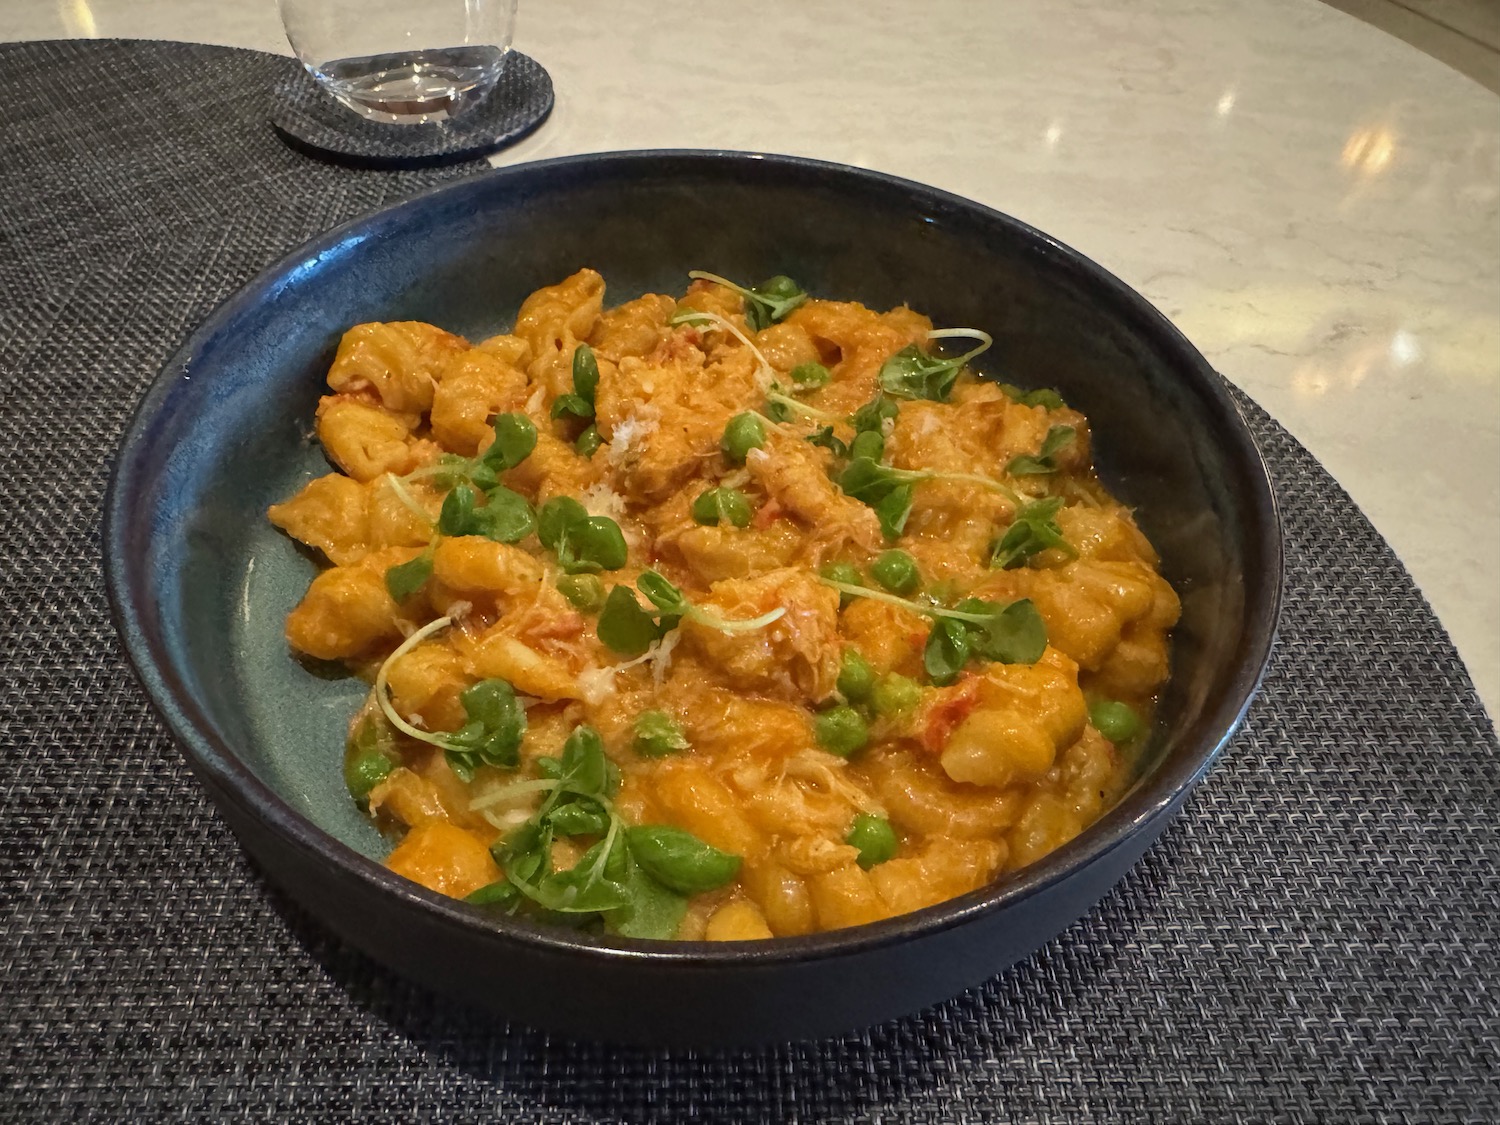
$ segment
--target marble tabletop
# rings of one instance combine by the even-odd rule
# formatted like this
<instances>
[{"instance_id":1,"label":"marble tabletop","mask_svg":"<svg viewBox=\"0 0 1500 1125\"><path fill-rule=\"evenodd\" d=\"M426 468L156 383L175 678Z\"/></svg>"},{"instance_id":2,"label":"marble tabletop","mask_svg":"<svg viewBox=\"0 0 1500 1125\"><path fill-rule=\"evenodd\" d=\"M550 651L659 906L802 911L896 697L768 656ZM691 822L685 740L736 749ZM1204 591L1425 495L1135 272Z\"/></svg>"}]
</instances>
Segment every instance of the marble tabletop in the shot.
<instances>
[{"instance_id":1,"label":"marble tabletop","mask_svg":"<svg viewBox=\"0 0 1500 1125\"><path fill-rule=\"evenodd\" d=\"M1454 639L1492 717L1500 713L1500 196L1500 98L1413 48L1313 0L1011 0L1007 4L825 0L769 8L718 0L683 7L628 0L602 5L576 0L524 1L515 44L553 73L558 107L541 131L493 159L496 165L581 152L654 147L715 147L792 153L859 165L930 183L1015 214L1080 249L1147 295L1222 372L1270 412L1327 466L1398 552ZM274 5L200 0L10 0L0 11L0 40L95 36L195 40L289 54Z\"/></svg>"}]
</instances>

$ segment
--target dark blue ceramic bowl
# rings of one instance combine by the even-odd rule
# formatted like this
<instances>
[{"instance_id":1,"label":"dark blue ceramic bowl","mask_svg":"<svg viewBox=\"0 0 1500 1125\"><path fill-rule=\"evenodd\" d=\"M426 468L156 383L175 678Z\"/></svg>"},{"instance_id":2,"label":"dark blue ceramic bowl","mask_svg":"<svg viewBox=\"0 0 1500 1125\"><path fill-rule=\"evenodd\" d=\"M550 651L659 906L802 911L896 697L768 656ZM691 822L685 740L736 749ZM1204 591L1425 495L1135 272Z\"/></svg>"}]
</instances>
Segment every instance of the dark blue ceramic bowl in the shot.
<instances>
[{"instance_id":1,"label":"dark blue ceramic bowl","mask_svg":"<svg viewBox=\"0 0 1500 1125\"><path fill-rule=\"evenodd\" d=\"M218 310L169 363L146 395L122 445L105 511L107 579L119 631L143 684L226 819L268 874L348 942L430 986L529 1024L593 1037L695 1046L821 1036L909 1012L980 982L1028 953L1088 910L1150 846L1240 721L1262 675L1276 627L1281 559L1279 527L1265 468L1221 381L1195 349L1141 297L1089 260L1018 220L925 186L847 167L761 154L661 152L583 156L514 167L464 180L338 229L273 266ZM1024 385L1054 385L1091 419L1101 475L1138 513L1184 603L1170 685L1155 720L1156 766L1123 802L1071 845L983 890L917 913L849 931L747 944L655 943L590 937L489 916L394 876L377 863L385 845L349 802L339 775L343 732L365 686L311 676L287 654L282 625L315 568L265 521L265 508L327 468L308 433L322 381L343 329L360 321L422 319L476 339L507 328L523 296L588 264L604 273L612 302L648 291L680 291L691 267L752 279L786 272L816 293L887 307L906 302L942 323L981 326L997 337L987 370Z\"/></svg>"}]
</instances>

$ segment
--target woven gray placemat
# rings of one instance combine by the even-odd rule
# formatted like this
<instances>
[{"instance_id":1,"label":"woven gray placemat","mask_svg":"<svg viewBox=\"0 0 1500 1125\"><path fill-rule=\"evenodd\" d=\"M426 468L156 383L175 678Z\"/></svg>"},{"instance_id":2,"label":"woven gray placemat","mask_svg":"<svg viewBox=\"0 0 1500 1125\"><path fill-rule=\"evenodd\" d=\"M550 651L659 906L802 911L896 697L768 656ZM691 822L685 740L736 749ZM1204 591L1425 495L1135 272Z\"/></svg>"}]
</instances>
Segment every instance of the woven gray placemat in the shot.
<instances>
[{"instance_id":1,"label":"woven gray placemat","mask_svg":"<svg viewBox=\"0 0 1500 1125\"><path fill-rule=\"evenodd\" d=\"M470 168L415 174L351 172L297 157L271 136L262 101L278 60L252 53L186 45L100 42L0 47L0 439L6 509L0 540L0 1117L10 1120L501 1120L520 1123L666 1120L938 1123L994 1121L1500 1121L1500 752L1471 685L1442 629L1391 552L1331 478L1274 421L1241 401L1272 468L1287 524L1288 583L1282 636L1265 689L1244 729L1163 840L1103 904L1027 962L929 1013L832 1042L712 1055L613 1049L496 1025L419 992L333 940L267 885L243 857L130 678L111 633L99 569L98 515L111 451L137 397L178 342L227 295L283 251L326 227Z\"/></svg>"}]
</instances>

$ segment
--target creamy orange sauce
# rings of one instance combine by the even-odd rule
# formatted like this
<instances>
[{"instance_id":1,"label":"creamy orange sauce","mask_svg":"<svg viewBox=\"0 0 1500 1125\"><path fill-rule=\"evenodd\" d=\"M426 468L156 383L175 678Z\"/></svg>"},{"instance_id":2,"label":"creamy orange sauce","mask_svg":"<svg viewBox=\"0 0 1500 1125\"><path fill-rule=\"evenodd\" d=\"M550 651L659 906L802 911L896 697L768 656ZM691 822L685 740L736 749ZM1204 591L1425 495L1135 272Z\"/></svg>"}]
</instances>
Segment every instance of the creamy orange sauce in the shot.
<instances>
[{"instance_id":1,"label":"creamy orange sauce","mask_svg":"<svg viewBox=\"0 0 1500 1125\"><path fill-rule=\"evenodd\" d=\"M1168 634L1180 609L1149 542L1093 475L1087 419L1067 406L1028 405L965 369L944 401L899 398L882 434L889 467L979 477L917 481L901 534L886 535L875 510L839 487L845 458L809 440L830 418L836 443L855 439L849 417L876 398L883 364L910 344L928 348L929 320L906 307L879 313L855 303L809 299L771 326L753 331L738 292L699 280L680 298L652 294L606 310L604 279L587 269L526 299L512 333L474 344L426 323L363 324L345 333L317 413L317 433L336 470L269 511L274 524L329 559L286 625L292 650L372 675L408 635L444 615L455 619L388 667L389 705L420 731L457 731L467 720L459 696L478 680L503 679L524 701L527 725L515 769L483 765L461 782L440 749L396 732L388 744L394 767L367 795L370 812L400 840L387 865L438 892L461 897L505 878L489 849L539 802L473 807L488 792L529 779L581 723L595 728L623 780L614 804L627 824L675 825L743 861L731 882L691 897L676 937L726 939L792 935L856 925L944 901L1044 856L1092 824L1133 779L1131 741L1111 742L1091 722L1090 703L1118 701L1144 719L1168 673ZM559 589L559 559L533 533L513 543L436 532L447 488L429 470L444 453L472 459L491 443L495 416L525 414L538 432L534 450L498 479L536 508L564 496L617 523L629 550L625 566L596 574L606 591L654 568L696 604L729 621L784 611L764 628L729 634L686 618L638 660L611 650L597 635L597 611L575 608ZM950 683L935 684L923 660L934 618L918 609L840 592L820 576L831 563L851 563L874 592L873 563L894 548L916 561L918 607L1029 599L1046 625L1047 646L1035 664L971 659ZM857 701L866 741L846 758L819 744L817 715L840 704L840 664L851 650L865 659L887 707ZM1042 548L1008 569L992 565L994 549L1026 504L1059 497L1054 525L1067 546ZM551 417L554 400L573 391L574 351L591 346L599 370L593 417L602 444L587 456L575 446L585 419ZM656 758L635 751L635 721L644 711L666 712L687 747ZM693 502L716 487L734 488L752 510L745 527L697 522ZM848 834L861 814L888 821L898 842L892 858L864 865ZM727 424L744 411L764 416L764 442L738 462L720 448ZM391 567L430 557L431 578L398 604L385 582ZM1011 473L1060 427L1072 431L1045 473ZM778 422L766 396L772 383L808 408ZM796 389L790 372L816 362L831 374L824 386ZM562 869L594 841L558 840L551 862ZM685 308L715 313L755 346L717 322L670 323Z\"/></svg>"}]
</instances>

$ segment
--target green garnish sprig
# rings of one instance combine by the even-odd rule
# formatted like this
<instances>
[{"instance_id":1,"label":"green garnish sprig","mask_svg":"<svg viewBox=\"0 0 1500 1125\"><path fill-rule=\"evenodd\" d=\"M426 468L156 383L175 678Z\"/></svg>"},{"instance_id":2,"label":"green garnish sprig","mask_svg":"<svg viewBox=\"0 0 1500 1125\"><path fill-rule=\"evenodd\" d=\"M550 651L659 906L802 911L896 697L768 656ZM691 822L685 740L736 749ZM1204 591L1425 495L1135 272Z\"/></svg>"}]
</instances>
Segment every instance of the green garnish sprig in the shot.
<instances>
[{"instance_id":1,"label":"green garnish sprig","mask_svg":"<svg viewBox=\"0 0 1500 1125\"><path fill-rule=\"evenodd\" d=\"M618 523L606 516L591 516L582 503L570 497L556 497L542 506L537 518L537 533L542 544L556 554L559 564L566 573L573 574L615 570L625 566L628 558L628 547Z\"/></svg>"},{"instance_id":2,"label":"green garnish sprig","mask_svg":"<svg viewBox=\"0 0 1500 1125\"><path fill-rule=\"evenodd\" d=\"M1063 408L1066 404L1060 394L1053 388L1038 388L1027 391L1013 384L1001 382L998 386L1010 399L1020 405L1031 407L1040 406L1049 411Z\"/></svg>"},{"instance_id":3,"label":"green garnish sprig","mask_svg":"<svg viewBox=\"0 0 1500 1125\"><path fill-rule=\"evenodd\" d=\"M631 657L639 656L685 619L726 634L749 632L764 628L785 615L786 607L779 607L750 619L732 620L693 604L681 590L655 570L646 570L637 578L636 587L647 598L653 609L644 608L627 586L616 586L610 593L600 614L596 628L600 641L617 653Z\"/></svg>"},{"instance_id":4,"label":"green garnish sprig","mask_svg":"<svg viewBox=\"0 0 1500 1125\"><path fill-rule=\"evenodd\" d=\"M535 449L537 438L535 426L524 413L510 412L496 416L493 423L494 440L475 458L463 458L453 454L445 454L435 464L418 469L400 479L407 481L430 479L439 489L451 489L463 482L478 492L487 492L498 484L498 474L522 463Z\"/></svg>"},{"instance_id":5,"label":"green garnish sprig","mask_svg":"<svg viewBox=\"0 0 1500 1125\"><path fill-rule=\"evenodd\" d=\"M390 724L411 738L443 749L449 766L462 781L470 781L481 764L512 769L519 763L519 747L527 726L525 711L510 684L500 679L482 680L465 690L459 698L468 720L462 729L452 732L432 732L416 727L399 714L390 700L388 676L395 663L429 637L450 627L455 621L450 617L442 617L416 631L391 653L380 666L373 687L375 701Z\"/></svg>"},{"instance_id":6,"label":"green garnish sprig","mask_svg":"<svg viewBox=\"0 0 1500 1125\"><path fill-rule=\"evenodd\" d=\"M992 478L977 474L898 469L872 457L858 456L852 458L837 480L843 491L874 509L883 532L890 540L899 537L905 527L914 499L916 485L926 481L943 480L978 484L1002 495L1018 506L1021 500L1013 490Z\"/></svg>"},{"instance_id":7,"label":"green garnish sprig","mask_svg":"<svg viewBox=\"0 0 1500 1125\"><path fill-rule=\"evenodd\" d=\"M931 330L926 337L929 341L953 338L978 339L980 345L959 356L947 359L931 354L915 344L903 348L885 361L878 375L878 383L884 391L896 397L946 402L960 372L967 363L990 348L994 339L983 330L968 328Z\"/></svg>"},{"instance_id":8,"label":"green garnish sprig","mask_svg":"<svg viewBox=\"0 0 1500 1125\"><path fill-rule=\"evenodd\" d=\"M392 599L401 602L412 596L431 579L438 532L450 536L476 535L507 543L516 542L530 534L535 525L533 510L524 497L499 483L498 474L523 462L535 448L537 436L534 424L523 414L514 412L498 415L493 424L494 438L488 447L475 459L444 455L438 462L401 477L389 474L384 479L402 503L434 531L428 547L421 555L387 570L384 581ZM407 482L428 479L437 487L448 489L435 528L431 517L407 487Z\"/></svg>"},{"instance_id":9,"label":"green garnish sprig","mask_svg":"<svg viewBox=\"0 0 1500 1125\"><path fill-rule=\"evenodd\" d=\"M575 418L593 422L595 418L595 402L599 376L597 358L592 348L587 343L580 343L575 349L572 360L572 370L573 392L558 396L553 402L550 412L551 419Z\"/></svg>"},{"instance_id":10,"label":"green garnish sprig","mask_svg":"<svg viewBox=\"0 0 1500 1125\"><path fill-rule=\"evenodd\" d=\"M688 271L691 279L711 281L735 292L744 297L744 317L752 330L758 332L783 319L808 299L808 293L789 277L777 275L756 286L747 288L718 275L703 271Z\"/></svg>"},{"instance_id":11,"label":"green garnish sprig","mask_svg":"<svg viewBox=\"0 0 1500 1125\"><path fill-rule=\"evenodd\" d=\"M848 596L869 598L891 604L934 620L924 651L924 667L935 684L951 684L971 657L1008 664L1034 664L1043 656L1048 642L1046 625L1030 598L1003 604L970 597L951 608L904 598L893 594L820 576L821 581Z\"/></svg>"},{"instance_id":12,"label":"green garnish sprig","mask_svg":"<svg viewBox=\"0 0 1500 1125\"><path fill-rule=\"evenodd\" d=\"M1076 428L1068 425L1052 425L1048 430L1036 455L1022 455L1014 458L1006 465L1006 472L1013 476L1048 475L1059 471L1054 457L1076 440Z\"/></svg>"},{"instance_id":13,"label":"green garnish sprig","mask_svg":"<svg viewBox=\"0 0 1500 1125\"><path fill-rule=\"evenodd\" d=\"M1061 549L1076 558L1078 553L1065 539L1055 518L1065 503L1061 497L1049 497L1023 506L1016 513L1013 523L992 547L990 566L999 569L1012 569L1022 565L1046 549Z\"/></svg>"},{"instance_id":14,"label":"green garnish sprig","mask_svg":"<svg viewBox=\"0 0 1500 1125\"><path fill-rule=\"evenodd\" d=\"M479 811L545 792L535 814L491 849L506 878L469 896L469 901L518 911L527 901L541 911L587 921L591 914L609 931L630 937L666 939L674 937L686 910L688 896L722 886L738 875L742 857L725 853L681 829L665 825L626 826L612 800L620 785L619 771L604 753L601 736L591 727L579 725L568 737L559 758L543 757L536 762L541 777L495 790L474 801L471 807ZM555 838L600 836L569 869L554 870L552 851Z\"/></svg>"}]
</instances>

